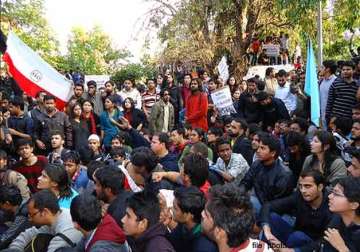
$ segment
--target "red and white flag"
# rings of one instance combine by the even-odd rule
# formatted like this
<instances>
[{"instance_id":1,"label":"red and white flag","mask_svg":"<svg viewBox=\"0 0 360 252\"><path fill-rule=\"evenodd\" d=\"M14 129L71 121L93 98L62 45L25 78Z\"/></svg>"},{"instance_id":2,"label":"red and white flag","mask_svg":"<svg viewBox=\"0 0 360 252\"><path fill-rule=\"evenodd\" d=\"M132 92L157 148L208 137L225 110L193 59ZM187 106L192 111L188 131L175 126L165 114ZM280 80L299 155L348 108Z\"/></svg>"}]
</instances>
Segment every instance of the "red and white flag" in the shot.
<instances>
[{"instance_id":1,"label":"red and white flag","mask_svg":"<svg viewBox=\"0 0 360 252\"><path fill-rule=\"evenodd\" d=\"M59 109L63 108L73 94L72 83L46 62L35 52L17 37L13 32L9 32L7 40L7 48L3 58L6 63L7 63L9 72L23 91L34 98L39 91L44 91L58 98L56 102Z\"/></svg>"}]
</instances>

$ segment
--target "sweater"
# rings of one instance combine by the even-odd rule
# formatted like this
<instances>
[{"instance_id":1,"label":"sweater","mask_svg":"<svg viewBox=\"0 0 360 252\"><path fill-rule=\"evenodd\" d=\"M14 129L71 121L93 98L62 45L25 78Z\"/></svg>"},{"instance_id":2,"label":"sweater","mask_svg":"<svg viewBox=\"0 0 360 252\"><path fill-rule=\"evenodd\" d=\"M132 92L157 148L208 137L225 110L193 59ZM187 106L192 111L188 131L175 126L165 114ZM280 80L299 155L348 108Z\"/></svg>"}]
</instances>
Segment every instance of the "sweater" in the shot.
<instances>
[{"instance_id":1,"label":"sweater","mask_svg":"<svg viewBox=\"0 0 360 252\"><path fill-rule=\"evenodd\" d=\"M79 231L74 228L71 216L69 210L62 209L60 215L59 213L57 220L53 224L49 226L45 225L39 228L33 227L27 229L23 232L10 244L9 249L16 251L23 251L29 242L38 234L43 233L50 234L54 235L58 233L61 233L70 239L74 243L79 242L82 237L82 235ZM48 252L53 252L59 248L66 247L70 246L64 239L56 235L50 242L48 248Z\"/></svg>"},{"instance_id":2,"label":"sweater","mask_svg":"<svg viewBox=\"0 0 360 252\"><path fill-rule=\"evenodd\" d=\"M207 115L208 105L208 101L207 97L205 93L200 92L196 94L192 94L188 97L186 105L186 121L191 124L192 128L201 128L205 131L209 130L208 129Z\"/></svg>"}]
</instances>

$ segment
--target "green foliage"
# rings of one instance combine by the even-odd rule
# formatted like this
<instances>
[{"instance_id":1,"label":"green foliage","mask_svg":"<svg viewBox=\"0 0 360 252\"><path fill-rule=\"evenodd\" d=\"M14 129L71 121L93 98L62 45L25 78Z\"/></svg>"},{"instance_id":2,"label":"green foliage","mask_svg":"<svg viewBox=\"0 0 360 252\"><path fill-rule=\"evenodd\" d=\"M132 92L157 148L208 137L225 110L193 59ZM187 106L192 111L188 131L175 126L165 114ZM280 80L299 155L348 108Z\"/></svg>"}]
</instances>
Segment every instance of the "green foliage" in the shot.
<instances>
[{"instance_id":1,"label":"green foliage","mask_svg":"<svg viewBox=\"0 0 360 252\"><path fill-rule=\"evenodd\" d=\"M115 49L110 38L99 26L95 26L92 30L86 31L80 27L73 28L68 43L68 52L65 58L66 70L77 69L86 74L111 74L120 66L126 58L130 57L130 53L126 50Z\"/></svg>"},{"instance_id":2,"label":"green foliage","mask_svg":"<svg viewBox=\"0 0 360 252\"><path fill-rule=\"evenodd\" d=\"M156 70L156 68L150 65L137 64L133 63L122 67L121 69L114 74L111 78L115 83L121 84L127 79L131 79L135 81L137 83L138 81L145 82L146 79L155 78Z\"/></svg>"},{"instance_id":3,"label":"green foliage","mask_svg":"<svg viewBox=\"0 0 360 252\"><path fill-rule=\"evenodd\" d=\"M59 53L58 49L59 43L55 38L53 32L50 28L44 15L44 0L6 0L2 1L1 10L1 28L6 35L11 28L27 45L28 45L36 51L49 63L57 67L56 55Z\"/></svg>"}]
</instances>

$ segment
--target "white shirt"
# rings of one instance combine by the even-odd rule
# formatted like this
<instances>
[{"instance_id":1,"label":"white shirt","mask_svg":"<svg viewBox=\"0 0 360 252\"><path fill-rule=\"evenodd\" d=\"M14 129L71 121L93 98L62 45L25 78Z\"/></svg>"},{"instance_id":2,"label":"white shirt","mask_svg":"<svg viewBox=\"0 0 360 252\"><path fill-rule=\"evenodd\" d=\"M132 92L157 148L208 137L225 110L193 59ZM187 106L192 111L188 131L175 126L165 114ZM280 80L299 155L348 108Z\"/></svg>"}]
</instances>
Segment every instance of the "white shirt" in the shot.
<instances>
[{"instance_id":1,"label":"white shirt","mask_svg":"<svg viewBox=\"0 0 360 252\"><path fill-rule=\"evenodd\" d=\"M296 108L296 96L290 92L290 85L287 83L282 87L279 85L275 91L275 98L281 99L284 103L290 115Z\"/></svg>"},{"instance_id":2,"label":"white shirt","mask_svg":"<svg viewBox=\"0 0 360 252\"><path fill-rule=\"evenodd\" d=\"M127 90L123 89L119 92L118 93L122 98L124 100L129 97L130 98L132 98L135 104L135 108L136 108L141 110L142 106L142 99L140 93L136 88L132 88L130 91L125 91Z\"/></svg>"},{"instance_id":3,"label":"white shirt","mask_svg":"<svg viewBox=\"0 0 360 252\"><path fill-rule=\"evenodd\" d=\"M169 113L170 111L169 104L165 104L164 107L164 120L162 132L168 132L169 124Z\"/></svg>"}]
</instances>

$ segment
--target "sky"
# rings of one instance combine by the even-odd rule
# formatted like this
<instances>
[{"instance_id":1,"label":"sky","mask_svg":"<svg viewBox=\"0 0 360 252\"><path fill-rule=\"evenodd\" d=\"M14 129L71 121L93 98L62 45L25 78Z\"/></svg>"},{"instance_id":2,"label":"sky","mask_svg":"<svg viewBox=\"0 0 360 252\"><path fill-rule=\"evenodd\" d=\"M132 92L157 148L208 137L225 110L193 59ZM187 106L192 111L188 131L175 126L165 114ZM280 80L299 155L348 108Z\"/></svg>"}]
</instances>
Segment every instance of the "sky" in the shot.
<instances>
[{"instance_id":1,"label":"sky","mask_svg":"<svg viewBox=\"0 0 360 252\"><path fill-rule=\"evenodd\" d=\"M72 27L76 26L80 26L90 30L95 25L100 25L106 33L110 36L114 43L119 48L127 47L134 56L132 62L138 62L142 54L142 49L144 38L144 32L137 35L142 21L138 21L151 6L143 0L103 0L99 1L91 0L45 0L45 14L50 26L54 31L60 43L62 52L66 52L66 44Z\"/></svg>"}]
</instances>

